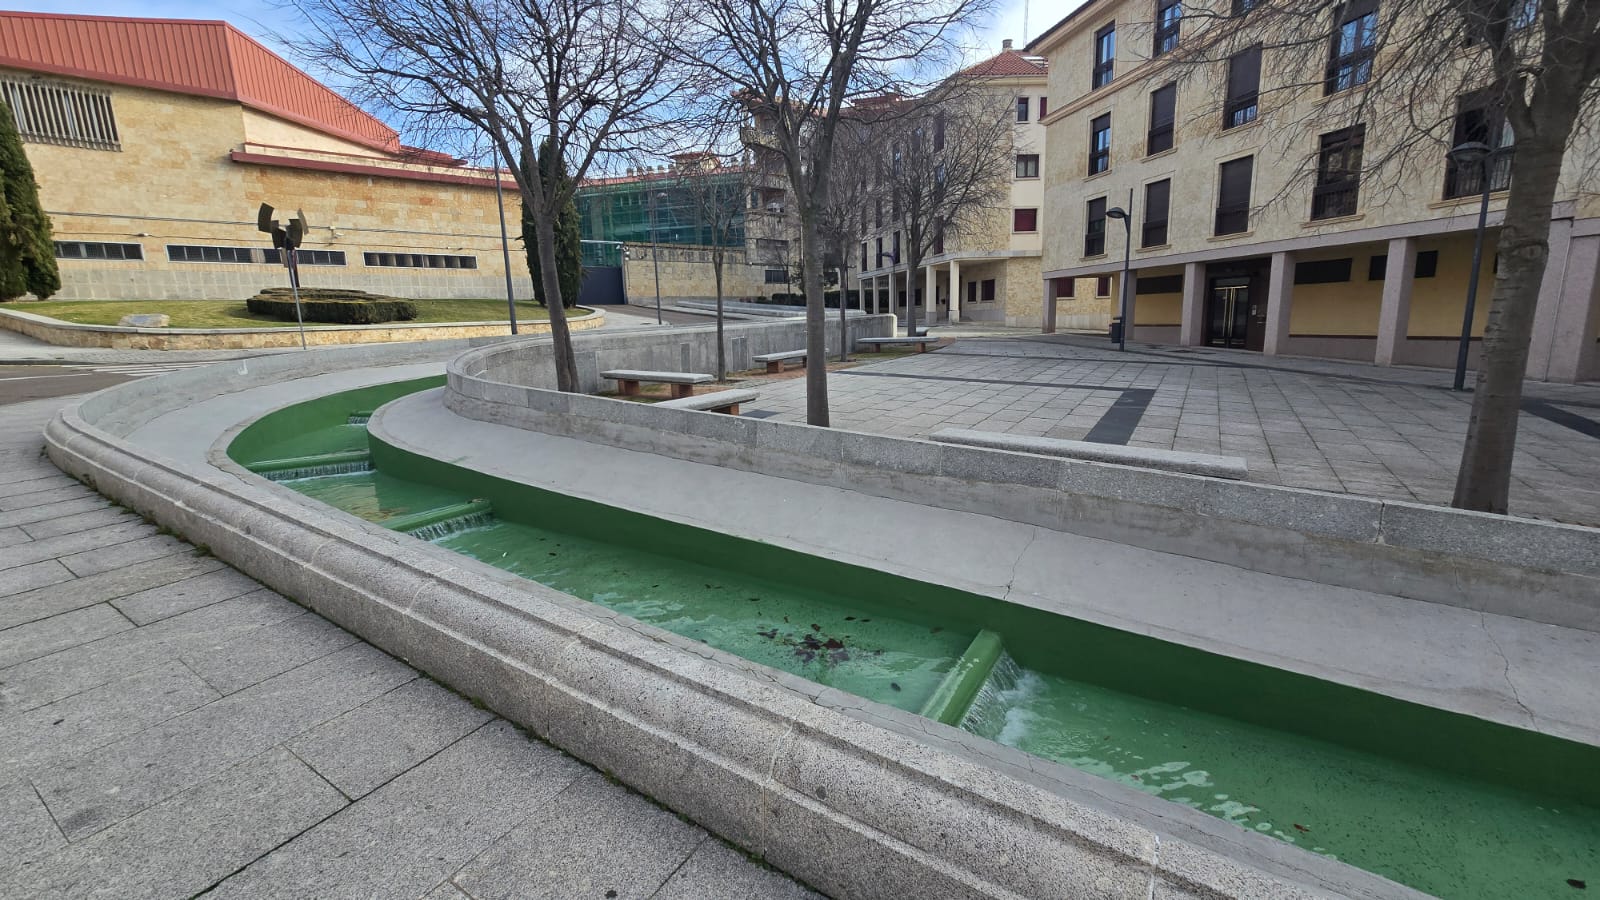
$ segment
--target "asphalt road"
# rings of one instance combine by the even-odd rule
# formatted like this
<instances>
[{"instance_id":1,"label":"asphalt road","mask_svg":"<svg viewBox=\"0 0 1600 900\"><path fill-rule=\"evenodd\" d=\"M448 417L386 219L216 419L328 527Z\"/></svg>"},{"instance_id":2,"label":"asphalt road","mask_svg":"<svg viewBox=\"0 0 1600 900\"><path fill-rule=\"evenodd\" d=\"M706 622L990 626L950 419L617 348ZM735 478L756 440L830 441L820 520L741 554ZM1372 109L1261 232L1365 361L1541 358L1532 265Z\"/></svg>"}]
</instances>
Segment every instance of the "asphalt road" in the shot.
<instances>
[{"instance_id":1,"label":"asphalt road","mask_svg":"<svg viewBox=\"0 0 1600 900\"><path fill-rule=\"evenodd\" d=\"M137 378L146 377L182 367L168 364L134 365L72 365L33 364L29 365L0 365L0 406L34 400L92 392Z\"/></svg>"}]
</instances>

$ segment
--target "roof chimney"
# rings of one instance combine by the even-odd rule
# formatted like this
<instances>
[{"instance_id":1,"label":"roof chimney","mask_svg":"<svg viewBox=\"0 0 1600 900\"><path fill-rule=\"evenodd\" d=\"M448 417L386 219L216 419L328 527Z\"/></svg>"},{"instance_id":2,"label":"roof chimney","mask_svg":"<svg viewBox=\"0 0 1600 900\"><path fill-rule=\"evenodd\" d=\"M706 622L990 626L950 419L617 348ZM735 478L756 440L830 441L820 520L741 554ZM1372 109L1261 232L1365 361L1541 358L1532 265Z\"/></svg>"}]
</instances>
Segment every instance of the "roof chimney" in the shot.
<instances>
[{"instance_id":1,"label":"roof chimney","mask_svg":"<svg viewBox=\"0 0 1600 900\"><path fill-rule=\"evenodd\" d=\"M1002 51L1009 51L1013 49L1013 43L1012 39L1004 39L1002 43Z\"/></svg>"}]
</instances>

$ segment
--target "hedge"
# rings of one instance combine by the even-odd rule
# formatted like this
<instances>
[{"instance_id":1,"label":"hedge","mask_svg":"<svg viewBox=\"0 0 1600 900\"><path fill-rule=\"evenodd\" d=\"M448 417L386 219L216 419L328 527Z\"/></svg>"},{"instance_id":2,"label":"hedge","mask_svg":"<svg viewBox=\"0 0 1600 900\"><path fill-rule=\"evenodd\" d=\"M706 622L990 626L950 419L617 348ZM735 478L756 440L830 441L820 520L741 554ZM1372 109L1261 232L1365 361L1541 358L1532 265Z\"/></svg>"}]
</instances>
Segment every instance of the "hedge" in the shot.
<instances>
[{"instance_id":1,"label":"hedge","mask_svg":"<svg viewBox=\"0 0 1600 900\"><path fill-rule=\"evenodd\" d=\"M337 324L374 324L415 319L418 314L415 304L408 300L372 294L355 290L309 289L301 291L301 309L304 321ZM247 309L254 314L267 316L284 321L296 321L296 311L292 292L286 288L268 288L247 301Z\"/></svg>"}]
</instances>

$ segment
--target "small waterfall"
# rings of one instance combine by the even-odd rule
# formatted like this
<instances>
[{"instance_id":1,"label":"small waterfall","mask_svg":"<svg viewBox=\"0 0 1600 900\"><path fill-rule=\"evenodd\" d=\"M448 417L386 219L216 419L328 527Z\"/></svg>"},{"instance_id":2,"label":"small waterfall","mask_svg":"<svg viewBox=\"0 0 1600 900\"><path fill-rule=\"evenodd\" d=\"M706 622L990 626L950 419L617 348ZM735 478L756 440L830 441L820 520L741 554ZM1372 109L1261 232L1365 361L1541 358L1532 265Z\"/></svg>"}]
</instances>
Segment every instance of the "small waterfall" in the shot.
<instances>
[{"instance_id":1,"label":"small waterfall","mask_svg":"<svg viewBox=\"0 0 1600 900\"><path fill-rule=\"evenodd\" d=\"M991 740L997 739L1007 724L1007 712L1014 703L1017 691L1026 673L1009 654L1002 652L987 678L973 699L962 719L959 727L966 731Z\"/></svg>"},{"instance_id":2,"label":"small waterfall","mask_svg":"<svg viewBox=\"0 0 1600 900\"><path fill-rule=\"evenodd\" d=\"M435 541L463 531L485 527L495 524L493 512L483 511L453 517L431 524L408 530L407 533L424 541Z\"/></svg>"},{"instance_id":3,"label":"small waterfall","mask_svg":"<svg viewBox=\"0 0 1600 900\"><path fill-rule=\"evenodd\" d=\"M374 468L370 460L359 460L307 466L258 473L271 481L282 482L335 475L339 475L368 472Z\"/></svg>"},{"instance_id":4,"label":"small waterfall","mask_svg":"<svg viewBox=\"0 0 1600 900\"><path fill-rule=\"evenodd\" d=\"M371 413L351 413L347 420L347 424L353 426L366 426L369 422Z\"/></svg>"}]
</instances>

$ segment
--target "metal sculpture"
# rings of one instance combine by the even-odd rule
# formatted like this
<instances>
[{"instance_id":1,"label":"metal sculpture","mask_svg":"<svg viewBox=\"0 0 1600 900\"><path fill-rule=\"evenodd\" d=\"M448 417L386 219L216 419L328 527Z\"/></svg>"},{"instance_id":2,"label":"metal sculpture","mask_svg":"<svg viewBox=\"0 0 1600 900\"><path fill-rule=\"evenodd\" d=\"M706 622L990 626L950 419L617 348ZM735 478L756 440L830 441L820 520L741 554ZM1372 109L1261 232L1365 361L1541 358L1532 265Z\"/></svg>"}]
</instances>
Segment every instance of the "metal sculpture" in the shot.
<instances>
[{"instance_id":1,"label":"metal sculpture","mask_svg":"<svg viewBox=\"0 0 1600 900\"><path fill-rule=\"evenodd\" d=\"M283 226L273 217L274 209L270 204L262 203L258 211L258 231L271 235L274 248L278 250L288 272L291 291L294 300L302 348L307 348L299 291L297 252L309 227L303 210L297 210L295 218L290 219L287 227Z\"/></svg>"}]
</instances>

